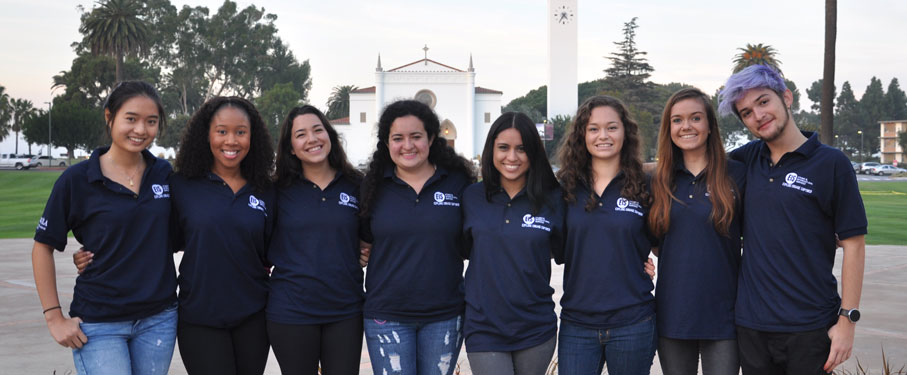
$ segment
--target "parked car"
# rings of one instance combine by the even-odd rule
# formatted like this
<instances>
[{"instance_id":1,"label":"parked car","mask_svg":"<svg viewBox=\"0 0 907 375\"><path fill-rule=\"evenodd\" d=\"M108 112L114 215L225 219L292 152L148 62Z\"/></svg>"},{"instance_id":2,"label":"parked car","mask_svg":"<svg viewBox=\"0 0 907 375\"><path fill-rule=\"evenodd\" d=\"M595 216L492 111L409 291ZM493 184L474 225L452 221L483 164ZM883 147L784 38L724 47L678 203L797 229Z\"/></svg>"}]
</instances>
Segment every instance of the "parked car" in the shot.
<instances>
[{"instance_id":1,"label":"parked car","mask_svg":"<svg viewBox=\"0 0 907 375\"><path fill-rule=\"evenodd\" d=\"M852 167L854 171L854 172L859 173L860 168L860 164L855 162L851 161Z\"/></svg>"},{"instance_id":2,"label":"parked car","mask_svg":"<svg viewBox=\"0 0 907 375\"><path fill-rule=\"evenodd\" d=\"M69 162L67 158L56 158L50 159L46 154L41 156L37 157L37 167L50 166L67 167L69 166Z\"/></svg>"},{"instance_id":3,"label":"parked car","mask_svg":"<svg viewBox=\"0 0 907 375\"><path fill-rule=\"evenodd\" d=\"M30 158L26 155L4 154L0 154L0 167L10 168L14 168L18 170L28 169L37 166L37 160Z\"/></svg>"},{"instance_id":4,"label":"parked car","mask_svg":"<svg viewBox=\"0 0 907 375\"><path fill-rule=\"evenodd\" d=\"M874 162L862 162L860 166L860 171L859 169L858 173L863 174L870 174L870 169L873 167L877 167L881 165L880 163Z\"/></svg>"},{"instance_id":5,"label":"parked car","mask_svg":"<svg viewBox=\"0 0 907 375\"><path fill-rule=\"evenodd\" d=\"M890 175L907 172L907 170L889 165L881 165L873 167L869 168L869 173L881 176L882 175Z\"/></svg>"}]
</instances>

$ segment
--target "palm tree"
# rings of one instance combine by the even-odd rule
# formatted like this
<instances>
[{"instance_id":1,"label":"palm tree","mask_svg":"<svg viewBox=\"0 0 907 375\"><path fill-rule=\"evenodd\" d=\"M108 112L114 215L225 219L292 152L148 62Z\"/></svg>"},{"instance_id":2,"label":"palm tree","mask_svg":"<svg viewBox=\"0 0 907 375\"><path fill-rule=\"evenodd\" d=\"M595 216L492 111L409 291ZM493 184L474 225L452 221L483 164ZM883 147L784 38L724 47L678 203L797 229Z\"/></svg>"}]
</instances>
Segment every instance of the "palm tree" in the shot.
<instances>
[{"instance_id":1,"label":"palm tree","mask_svg":"<svg viewBox=\"0 0 907 375\"><path fill-rule=\"evenodd\" d=\"M144 54L148 48L147 43L150 32L145 20L141 18L142 6L137 0L106 0L99 3L98 7L93 9L89 15L85 17L79 31L83 34L94 55L108 55L116 58L116 82L124 81L124 55L131 53Z\"/></svg>"},{"instance_id":2,"label":"palm tree","mask_svg":"<svg viewBox=\"0 0 907 375\"><path fill-rule=\"evenodd\" d=\"M825 38L824 65L822 93L820 105L821 122L820 129L820 140L825 144L833 144L834 138L834 129L833 127L834 119L833 115L834 99L835 51L836 37L836 0L826 0L825 8Z\"/></svg>"},{"instance_id":3,"label":"palm tree","mask_svg":"<svg viewBox=\"0 0 907 375\"><path fill-rule=\"evenodd\" d=\"M748 43L745 48L738 48L740 52L739 54L735 55L733 73L736 73L751 65L766 65L771 67L780 73L781 71L779 66L782 62L776 58L777 51L769 45L758 44L754 45Z\"/></svg>"},{"instance_id":4,"label":"palm tree","mask_svg":"<svg viewBox=\"0 0 907 375\"><path fill-rule=\"evenodd\" d=\"M352 85L342 85L333 87L332 93L327 102L328 110L325 116L329 119L333 120L349 116L349 96L351 92L357 90L359 87Z\"/></svg>"},{"instance_id":5,"label":"palm tree","mask_svg":"<svg viewBox=\"0 0 907 375\"><path fill-rule=\"evenodd\" d=\"M10 101L11 104L13 124L12 125L11 130L15 132L15 153L18 154L18 143L19 133L27 119L35 113L35 109L31 101L24 99L14 99Z\"/></svg>"},{"instance_id":6,"label":"palm tree","mask_svg":"<svg viewBox=\"0 0 907 375\"><path fill-rule=\"evenodd\" d=\"M9 103L10 96L5 92L5 87L0 85L0 140L4 139L9 133L9 122L11 115L11 111Z\"/></svg>"}]
</instances>

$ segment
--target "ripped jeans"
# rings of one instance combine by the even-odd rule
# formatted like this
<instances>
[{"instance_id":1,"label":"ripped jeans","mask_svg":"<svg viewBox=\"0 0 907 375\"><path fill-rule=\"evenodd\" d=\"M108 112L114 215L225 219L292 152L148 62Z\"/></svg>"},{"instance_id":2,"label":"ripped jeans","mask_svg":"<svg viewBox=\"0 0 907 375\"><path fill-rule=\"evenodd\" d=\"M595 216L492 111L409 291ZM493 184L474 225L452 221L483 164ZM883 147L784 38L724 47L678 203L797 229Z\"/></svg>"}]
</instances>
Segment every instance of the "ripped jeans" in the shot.
<instances>
[{"instance_id":1,"label":"ripped jeans","mask_svg":"<svg viewBox=\"0 0 907 375\"><path fill-rule=\"evenodd\" d=\"M461 315L448 320L433 322L401 322L364 319L365 336L373 370L375 375L451 375L455 370L459 353L463 343Z\"/></svg>"}]
</instances>

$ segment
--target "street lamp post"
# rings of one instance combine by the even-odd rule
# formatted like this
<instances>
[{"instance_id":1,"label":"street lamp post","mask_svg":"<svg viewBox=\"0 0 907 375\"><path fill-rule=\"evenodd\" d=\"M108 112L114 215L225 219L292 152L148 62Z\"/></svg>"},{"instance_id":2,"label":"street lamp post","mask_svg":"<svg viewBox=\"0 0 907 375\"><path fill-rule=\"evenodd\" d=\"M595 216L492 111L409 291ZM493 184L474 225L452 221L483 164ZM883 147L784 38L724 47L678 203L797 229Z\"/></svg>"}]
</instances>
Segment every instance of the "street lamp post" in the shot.
<instances>
[{"instance_id":1,"label":"street lamp post","mask_svg":"<svg viewBox=\"0 0 907 375\"><path fill-rule=\"evenodd\" d=\"M864 145L863 140L863 133L860 129L858 132L858 133L861 137L861 145L860 150L861 162L865 162L865 157L863 145Z\"/></svg>"},{"instance_id":2,"label":"street lamp post","mask_svg":"<svg viewBox=\"0 0 907 375\"><path fill-rule=\"evenodd\" d=\"M52 101L50 102L44 102L49 105L48 114L48 161L49 165L53 165L52 148L51 134L52 130Z\"/></svg>"}]
</instances>

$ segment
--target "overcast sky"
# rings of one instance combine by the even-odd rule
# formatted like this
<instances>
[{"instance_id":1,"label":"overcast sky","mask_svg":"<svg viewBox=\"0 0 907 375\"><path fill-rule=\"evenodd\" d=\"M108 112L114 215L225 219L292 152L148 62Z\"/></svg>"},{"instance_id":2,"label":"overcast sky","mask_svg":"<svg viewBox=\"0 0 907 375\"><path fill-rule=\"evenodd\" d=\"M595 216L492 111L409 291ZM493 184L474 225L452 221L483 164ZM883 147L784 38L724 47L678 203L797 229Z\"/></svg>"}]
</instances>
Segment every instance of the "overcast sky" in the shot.
<instances>
[{"instance_id":1,"label":"overcast sky","mask_svg":"<svg viewBox=\"0 0 907 375\"><path fill-rule=\"evenodd\" d=\"M308 59L312 67L313 83L308 102L323 108L333 86L349 84L365 87L374 85L374 69L379 52L385 70L423 58L422 46L429 45L428 58L465 70L472 53L479 86L503 91L503 104L546 83L546 25L548 14L545 0L382 1L258 0L253 3L276 15L279 34L300 61ZM638 16L637 43L655 69L650 80L660 83L682 82L694 85L711 94L727 79L737 47L763 42L776 48L785 76L795 82L803 94L802 105L809 107L804 90L822 75L824 24L824 0L769 0L754 2L708 0L700 1L636 0L597 1L579 0L577 15L579 31L579 82L602 78L609 63L604 57L615 51L614 42L622 39L622 24ZM78 3L90 8L91 2L83 0L0 0L0 82L12 97L25 98L44 108L50 97L51 76L69 68L75 55L70 44L80 38ZM907 1L897 0L839 1L836 80L837 88L849 80L859 98L873 75L881 79L886 88L893 76L907 86ZM203 5L215 12L222 0L171 0L176 7ZM254 2L239 0L240 8Z\"/></svg>"}]
</instances>

